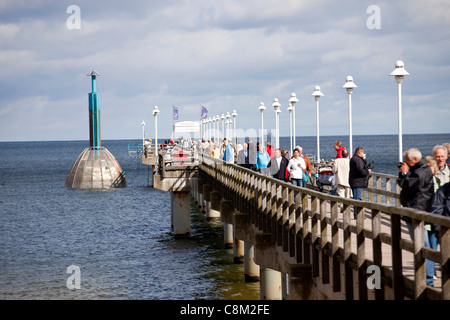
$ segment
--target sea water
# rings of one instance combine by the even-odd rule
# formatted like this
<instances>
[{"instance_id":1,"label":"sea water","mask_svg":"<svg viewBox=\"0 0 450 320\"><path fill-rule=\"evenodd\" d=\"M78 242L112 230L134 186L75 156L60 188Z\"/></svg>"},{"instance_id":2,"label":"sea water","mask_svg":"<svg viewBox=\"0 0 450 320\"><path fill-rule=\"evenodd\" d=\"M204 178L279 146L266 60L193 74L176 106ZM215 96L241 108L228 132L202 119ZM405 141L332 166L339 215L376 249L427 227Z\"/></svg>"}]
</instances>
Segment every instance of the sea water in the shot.
<instances>
[{"instance_id":1,"label":"sea water","mask_svg":"<svg viewBox=\"0 0 450 320\"><path fill-rule=\"evenodd\" d=\"M223 248L223 228L221 222L208 222L193 202L191 212L191 237L180 239L173 236L170 221L170 194L153 189L149 168L128 154L128 144L138 144L138 140L106 141L102 143L115 157L124 171L128 184L126 188L104 191L73 190L64 188L65 179L74 161L87 145L86 141L32 142L0 142L0 299L158 299L162 300L197 299L259 299L259 283L245 283L243 265L233 264L232 250ZM353 136L353 146L363 147L369 161L375 161L375 172L397 174L398 148L397 136ZM403 139L404 149L418 147L424 155L430 154L434 145L450 141L450 134L432 135L405 135ZM321 137L321 157L330 160L335 157L334 141L339 140L347 147L348 137ZM315 154L316 137L297 137L297 145L302 146L305 154ZM74 275L70 266L79 267L79 289L70 289L68 282ZM282 148L289 149L289 137L282 137L279 144Z\"/></svg>"}]
</instances>

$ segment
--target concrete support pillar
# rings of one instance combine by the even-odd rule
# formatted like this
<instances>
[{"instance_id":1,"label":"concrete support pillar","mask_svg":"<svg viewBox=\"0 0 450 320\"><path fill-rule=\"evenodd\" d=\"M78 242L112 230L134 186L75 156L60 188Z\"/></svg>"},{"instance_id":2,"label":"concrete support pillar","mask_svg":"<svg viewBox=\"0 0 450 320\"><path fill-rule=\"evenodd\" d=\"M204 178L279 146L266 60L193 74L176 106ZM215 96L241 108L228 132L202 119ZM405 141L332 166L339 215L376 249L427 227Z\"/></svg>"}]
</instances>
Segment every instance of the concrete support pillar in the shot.
<instances>
[{"instance_id":1,"label":"concrete support pillar","mask_svg":"<svg viewBox=\"0 0 450 320\"><path fill-rule=\"evenodd\" d=\"M172 223L173 230L175 236L183 236L190 235L190 208L191 210L190 201L190 197L189 192L171 192L171 201Z\"/></svg>"},{"instance_id":2,"label":"concrete support pillar","mask_svg":"<svg viewBox=\"0 0 450 320\"><path fill-rule=\"evenodd\" d=\"M211 186L206 184L204 184L203 187L203 191L204 207L201 211L207 214L209 214L208 213L210 209L210 201Z\"/></svg>"},{"instance_id":3,"label":"concrete support pillar","mask_svg":"<svg viewBox=\"0 0 450 320\"><path fill-rule=\"evenodd\" d=\"M245 282L255 282L259 281L260 277L260 269L258 265L254 262L254 245L250 243L246 242L244 242L244 266Z\"/></svg>"},{"instance_id":4,"label":"concrete support pillar","mask_svg":"<svg viewBox=\"0 0 450 320\"><path fill-rule=\"evenodd\" d=\"M206 216L207 220L219 220L220 218L220 207L221 197L220 193L216 191L212 191L211 193L210 191L210 201L211 205L208 212L207 211Z\"/></svg>"},{"instance_id":5,"label":"concrete support pillar","mask_svg":"<svg viewBox=\"0 0 450 320\"><path fill-rule=\"evenodd\" d=\"M244 241L234 238L233 255L233 260L235 264L239 264L244 263ZM233 234L235 234L234 227L233 225Z\"/></svg>"},{"instance_id":6,"label":"concrete support pillar","mask_svg":"<svg viewBox=\"0 0 450 320\"><path fill-rule=\"evenodd\" d=\"M234 210L232 202L227 200L223 200L220 202L220 206L221 220L224 225L224 242L225 248L233 248L234 246L234 239L233 220L233 216Z\"/></svg>"},{"instance_id":7,"label":"concrete support pillar","mask_svg":"<svg viewBox=\"0 0 450 320\"><path fill-rule=\"evenodd\" d=\"M224 245L225 249L232 249L233 247L234 238L233 233L233 225L228 223L223 223L224 227Z\"/></svg>"},{"instance_id":8,"label":"concrete support pillar","mask_svg":"<svg viewBox=\"0 0 450 320\"><path fill-rule=\"evenodd\" d=\"M199 200L198 199L197 182L197 180L194 180L193 183L194 185L192 189L191 190L191 194L194 201L194 204L197 205Z\"/></svg>"},{"instance_id":9,"label":"concrete support pillar","mask_svg":"<svg viewBox=\"0 0 450 320\"><path fill-rule=\"evenodd\" d=\"M282 300L281 283L281 273L270 268L260 267L260 300Z\"/></svg>"},{"instance_id":10,"label":"concrete support pillar","mask_svg":"<svg viewBox=\"0 0 450 320\"><path fill-rule=\"evenodd\" d=\"M201 179L197 179L197 185L198 203L198 209L199 207L202 211L203 209L203 201L204 203L203 196L203 180Z\"/></svg>"}]
</instances>

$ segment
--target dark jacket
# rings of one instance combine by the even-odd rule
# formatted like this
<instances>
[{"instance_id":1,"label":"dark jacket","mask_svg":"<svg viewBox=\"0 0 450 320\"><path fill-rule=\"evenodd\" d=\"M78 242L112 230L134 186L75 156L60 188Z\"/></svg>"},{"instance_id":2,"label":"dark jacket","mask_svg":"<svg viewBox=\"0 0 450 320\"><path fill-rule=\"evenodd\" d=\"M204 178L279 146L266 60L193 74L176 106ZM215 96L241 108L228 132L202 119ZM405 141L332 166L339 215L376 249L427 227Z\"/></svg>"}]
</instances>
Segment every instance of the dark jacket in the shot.
<instances>
[{"instance_id":1,"label":"dark jacket","mask_svg":"<svg viewBox=\"0 0 450 320\"><path fill-rule=\"evenodd\" d=\"M445 184L437 190L433 198L430 211L432 213L444 216L450 217L450 182ZM435 230L439 230L439 226L435 224Z\"/></svg>"},{"instance_id":2,"label":"dark jacket","mask_svg":"<svg viewBox=\"0 0 450 320\"><path fill-rule=\"evenodd\" d=\"M354 155L350 160L349 185L350 184L351 189L362 188L367 188L368 184L368 180L366 178L369 174L369 172L366 166L366 161L361 157L356 154L354 154Z\"/></svg>"},{"instance_id":3,"label":"dark jacket","mask_svg":"<svg viewBox=\"0 0 450 320\"><path fill-rule=\"evenodd\" d=\"M245 152L244 150L240 150L237 157L237 164L248 168L249 166L249 159L250 153L248 149L247 150L247 156L245 156Z\"/></svg>"},{"instance_id":4,"label":"dark jacket","mask_svg":"<svg viewBox=\"0 0 450 320\"><path fill-rule=\"evenodd\" d=\"M276 157L271 158L271 159L267 167L270 168L270 174L275 178L281 180L286 181L286 168L289 162L284 156L281 156L280 168L278 165L276 158Z\"/></svg>"},{"instance_id":5,"label":"dark jacket","mask_svg":"<svg viewBox=\"0 0 450 320\"><path fill-rule=\"evenodd\" d=\"M434 193L433 175L431 170L423 158L412 167L408 169L410 171L406 174L399 172L398 184L402 189L400 193L400 201L403 206L426 211L430 211L431 207L431 203Z\"/></svg>"}]
</instances>

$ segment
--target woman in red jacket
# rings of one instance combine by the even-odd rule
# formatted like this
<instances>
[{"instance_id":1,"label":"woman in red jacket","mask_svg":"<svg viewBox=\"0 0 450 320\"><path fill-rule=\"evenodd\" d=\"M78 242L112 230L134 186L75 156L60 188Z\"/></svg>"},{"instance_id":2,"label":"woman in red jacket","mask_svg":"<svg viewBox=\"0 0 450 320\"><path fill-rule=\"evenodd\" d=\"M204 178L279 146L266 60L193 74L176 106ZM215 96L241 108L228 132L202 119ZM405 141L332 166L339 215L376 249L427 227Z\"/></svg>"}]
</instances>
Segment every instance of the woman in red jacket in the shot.
<instances>
[{"instance_id":1,"label":"woman in red jacket","mask_svg":"<svg viewBox=\"0 0 450 320\"><path fill-rule=\"evenodd\" d=\"M272 146L270 142L267 142L267 145L266 150L269 155L270 158L273 158L275 156L273 147Z\"/></svg>"},{"instance_id":2,"label":"woman in red jacket","mask_svg":"<svg viewBox=\"0 0 450 320\"><path fill-rule=\"evenodd\" d=\"M342 158L342 151L347 149L344 148L346 147L343 147L341 142L340 141L336 141L334 145L334 147L337 152L336 159L341 158Z\"/></svg>"}]
</instances>

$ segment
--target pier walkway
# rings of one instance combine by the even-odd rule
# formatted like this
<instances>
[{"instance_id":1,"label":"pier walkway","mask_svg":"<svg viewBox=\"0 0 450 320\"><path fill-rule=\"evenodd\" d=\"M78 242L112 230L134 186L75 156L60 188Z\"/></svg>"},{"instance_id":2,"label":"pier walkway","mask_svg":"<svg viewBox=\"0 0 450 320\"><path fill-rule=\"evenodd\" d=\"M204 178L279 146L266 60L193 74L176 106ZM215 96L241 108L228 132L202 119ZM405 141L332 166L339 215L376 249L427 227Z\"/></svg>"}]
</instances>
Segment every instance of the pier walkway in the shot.
<instances>
[{"instance_id":1,"label":"pier walkway","mask_svg":"<svg viewBox=\"0 0 450 320\"><path fill-rule=\"evenodd\" d=\"M261 299L424 299L450 299L450 219L414 209L399 207L398 202L398 189L395 176L372 173L369 187L365 191L364 201L342 198L308 188L301 188L263 175L234 164L227 164L220 160L207 155L184 151L184 161L165 163L165 152L159 151L157 165L153 178L155 188L172 192L172 223L175 234L188 234L190 229L190 218L183 205L191 195L201 204L205 204L206 217L211 219L218 218L224 223L225 238L231 237L235 259L245 262L246 279L260 280ZM436 251L424 246L424 222L439 224L441 231L440 243ZM434 287L426 286L425 259L433 260L438 267ZM412 239L401 216L412 219L413 235Z\"/></svg>"}]
</instances>

